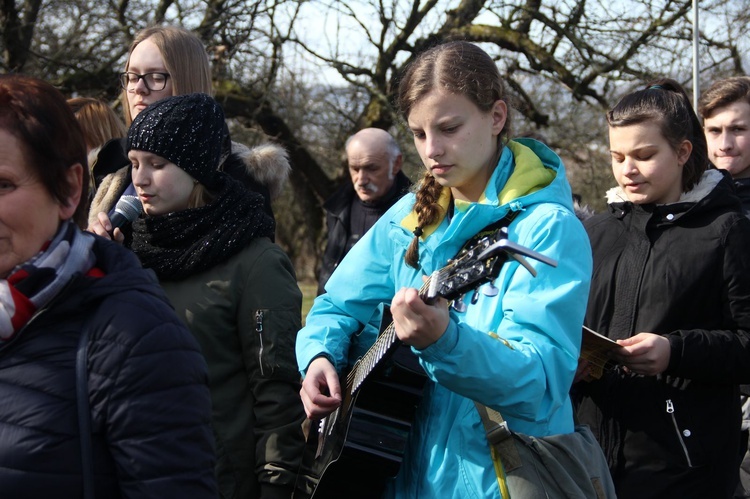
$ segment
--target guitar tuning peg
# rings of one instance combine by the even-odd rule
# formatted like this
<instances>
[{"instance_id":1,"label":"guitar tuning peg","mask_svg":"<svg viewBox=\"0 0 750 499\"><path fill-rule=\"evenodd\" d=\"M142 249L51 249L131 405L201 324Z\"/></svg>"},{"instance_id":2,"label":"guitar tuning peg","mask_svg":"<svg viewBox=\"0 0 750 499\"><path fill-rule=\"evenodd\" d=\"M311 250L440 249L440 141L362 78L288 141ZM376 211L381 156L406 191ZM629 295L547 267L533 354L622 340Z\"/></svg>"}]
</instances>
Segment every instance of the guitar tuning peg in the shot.
<instances>
[{"instance_id":1,"label":"guitar tuning peg","mask_svg":"<svg viewBox=\"0 0 750 499\"><path fill-rule=\"evenodd\" d=\"M486 285L481 288L482 290L482 294L483 294L488 297L492 297L497 296L499 292L499 288L494 285L494 280L489 282Z\"/></svg>"},{"instance_id":2,"label":"guitar tuning peg","mask_svg":"<svg viewBox=\"0 0 750 499\"><path fill-rule=\"evenodd\" d=\"M456 299L452 302L451 306L455 311L459 313L463 313L467 311L467 306L463 300L463 294Z\"/></svg>"}]
</instances>

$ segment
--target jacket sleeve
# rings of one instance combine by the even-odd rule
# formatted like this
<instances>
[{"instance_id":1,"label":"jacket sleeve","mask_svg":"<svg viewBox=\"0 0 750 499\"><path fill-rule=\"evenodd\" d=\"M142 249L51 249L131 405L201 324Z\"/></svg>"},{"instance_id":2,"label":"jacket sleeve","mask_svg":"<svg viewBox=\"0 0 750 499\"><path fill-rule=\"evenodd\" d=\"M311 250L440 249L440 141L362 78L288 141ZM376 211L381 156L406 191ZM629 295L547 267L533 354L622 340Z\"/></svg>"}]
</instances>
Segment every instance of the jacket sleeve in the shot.
<instances>
[{"instance_id":1,"label":"jacket sleeve","mask_svg":"<svg viewBox=\"0 0 750 499\"><path fill-rule=\"evenodd\" d=\"M432 379L458 394L499 410L503 415L525 420L543 421L568 401L568 393L575 371L580 350L581 328L590 284L591 266L591 252L587 237L580 222L569 212L561 209L550 209L520 219L510 227L511 240L556 260L557 268L528 259L537 271L536 278L512 259L505 263L496 282L500 289L497 298L478 297L477 312L472 316L451 312L451 321L445 334L436 342L421 351L414 349L427 373Z\"/></svg>"},{"instance_id":2,"label":"jacket sleeve","mask_svg":"<svg viewBox=\"0 0 750 499\"><path fill-rule=\"evenodd\" d=\"M238 310L239 332L243 358L254 401L255 463L254 467L261 490L261 498L289 497L296 481L305 442L302 426L305 416L299 393L300 377L296 367L294 348L297 332L300 328L301 306L302 297L291 262L279 247L270 243L259 254L250 267Z\"/></svg>"},{"instance_id":3,"label":"jacket sleeve","mask_svg":"<svg viewBox=\"0 0 750 499\"><path fill-rule=\"evenodd\" d=\"M668 335L671 347L671 355L667 373L685 378L721 383L750 384L750 250L750 220L738 216L728 228L723 243L722 265L724 286L721 292L721 302L724 316L720 319L723 328L711 330L698 328L675 331Z\"/></svg>"},{"instance_id":4,"label":"jacket sleeve","mask_svg":"<svg viewBox=\"0 0 750 499\"><path fill-rule=\"evenodd\" d=\"M107 443L116 466L122 497L135 499L172 497L215 498L217 493L213 469L215 464L213 435L210 426L211 404L207 381L207 367L196 341L165 303L150 296L153 301L134 308L127 314L129 331L115 331L111 324L95 334L89 349L90 386L93 411L102 411L96 417L103 419ZM104 393L108 396L104 403L98 403ZM139 329L138 324L151 324Z\"/></svg>"},{"instance_id":5,"label":"jacket sleeve","mask_svg":"<svg viewBox=\"0 0 750 499\"><path fill-rule=\"evenodd\" d=\"M312 360L322 355L330 359L339 372L346 368L351 358L373 343L377 337L381 316L381 304L390 302L394 294L393 260L403 258L404 249L393 243L388 213L386 214L353 246L333 273L326 285L326 293L317 297L308 315L305 327L299 332L296 345L297 364L300 371L304 373Z\"/></svg>"}]
</instances>

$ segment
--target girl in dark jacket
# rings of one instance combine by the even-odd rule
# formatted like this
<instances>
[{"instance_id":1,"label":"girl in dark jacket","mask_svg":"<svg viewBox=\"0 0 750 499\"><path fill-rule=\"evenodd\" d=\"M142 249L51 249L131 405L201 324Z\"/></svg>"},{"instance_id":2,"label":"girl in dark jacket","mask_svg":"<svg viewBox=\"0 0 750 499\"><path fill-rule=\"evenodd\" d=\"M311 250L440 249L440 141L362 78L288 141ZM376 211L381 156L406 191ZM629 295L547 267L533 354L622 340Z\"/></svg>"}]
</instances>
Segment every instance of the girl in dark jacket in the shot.
<instances>
[{"instance_id":1,"label":"girl in dark jacket","mask_svg":"<svg viewBox=\"0 0 750 499\"><path fill-rule=\"evenodd\" d=\"M737 459L740 425L738 384L750 382L750 222L741 214L739 201L733 194L729 177L714 169L708 169L704 133L683 89L673 80L661 80L623 98L607 115L613 173L619 186L607 192L609 211L585 221L594 255L594 269L585 325L619 342L614 358L620 365L592 382L584 362L578 372L584 380L573 387L581 399L578 412L581 422L590 424L606 454L620 499L639 498L731 497L737 481Z\"/></svg>"},{"instance_id":2,"label":"girl in dark jacket","mask_svg":"<svg viewBox=\"0 0 750 499\"><path fill-rule=\"evenodd\" d=\"M153 269L178 314L198 340L208 364L217 454L216 472L221 496L228 499L290 498L294 489L305 442L302 427L304 412L299 395L300 381L293 349L301 320L301 295L292 265L285 253L271 241L275 222L265 211L263 195L251 191L218 168L222 147L224 115L217 102L208 95L197 93L170 97L157 102L138 114L128 132L127 143L134 187L143 205L144 215L133 223L132 249L146 268ZM108 234L103 225L94 225L101 235ZM107 229L111 229L108 218L103 217Z\"/></svg>"},{"instance_id":3,"label":"girl in dark jacket","mask_svg":"<svg viewBox=\"0 0 750 499\"><path fill-rule=\"evenodd\" d=\"M211 409L206 366L198 345L173 311L152 272L143 269L133 254L120 246L80 230L75 224L84 221L88 176L84 137L62 95L48 83L18 75L0 75L0 497L29 499L97 497L102 498L215 498L218 494L212 470L215 461L210 421ZM89 422L90 429L79 430L80 421ZM79 365L86 375L78 376ZM89 404L83 411L80 402Z\"/></svg>"}]
</instances>

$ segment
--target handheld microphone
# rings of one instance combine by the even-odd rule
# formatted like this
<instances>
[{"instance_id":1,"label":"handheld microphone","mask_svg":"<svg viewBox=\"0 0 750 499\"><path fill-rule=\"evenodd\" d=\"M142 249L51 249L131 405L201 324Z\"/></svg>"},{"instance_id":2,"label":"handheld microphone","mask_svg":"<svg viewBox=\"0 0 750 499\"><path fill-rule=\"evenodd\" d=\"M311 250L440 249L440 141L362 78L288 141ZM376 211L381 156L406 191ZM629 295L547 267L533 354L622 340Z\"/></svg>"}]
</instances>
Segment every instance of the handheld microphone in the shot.
<instances>
[{"instance_id":1,"label":"handheld microphone","mask_svg":"<svg viewBox=\"0 0 750 499\"><path fill-rule=\"evenodd\" d=\"M111 237L115 228L120 228L127 224L132 222L139 217L142 211L142 204L137 196L127 195L122 195L117 203L113 214L110 219L112 225L112 229L109 233Z\"/></svg>"}]
</instances>

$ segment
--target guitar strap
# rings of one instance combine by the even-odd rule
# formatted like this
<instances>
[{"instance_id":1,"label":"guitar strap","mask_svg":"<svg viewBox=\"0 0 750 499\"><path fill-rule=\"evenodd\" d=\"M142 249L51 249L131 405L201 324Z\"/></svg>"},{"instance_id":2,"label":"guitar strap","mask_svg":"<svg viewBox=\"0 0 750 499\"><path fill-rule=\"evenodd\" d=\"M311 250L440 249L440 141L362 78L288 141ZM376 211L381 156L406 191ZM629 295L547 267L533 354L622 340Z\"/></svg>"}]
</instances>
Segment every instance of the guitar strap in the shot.
<instances>
[{"instance_id":1,"label":"guitar strap","mask_svg":"<svg viewBox=\"0 0 750 499\"><path fill-rule=\"evenodd\" d=\"M523 464L520 456L512 438L512 434L507 424L499 412L478 402L473 401L481 418L486 433L486 437L490 444L490 450L502 498L510 497L506 479L506 473L510 472L519 467Z\"/></svg>"},{"instance_id":2,"label":"guitar strap","mask_svg":"<svg viewBox=\"0 0 750 499\"><path fill-rule=\"evenodd\" d=\"M486 226L466 242L456 256L459 257L468 249L476 245L480 239L489 235L504 227L508 227L520 211L516 211L510 210L504 217Z\"/></svg>"}]
</instances>

